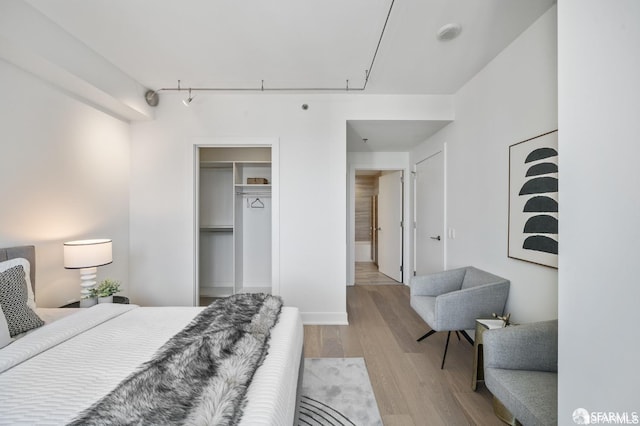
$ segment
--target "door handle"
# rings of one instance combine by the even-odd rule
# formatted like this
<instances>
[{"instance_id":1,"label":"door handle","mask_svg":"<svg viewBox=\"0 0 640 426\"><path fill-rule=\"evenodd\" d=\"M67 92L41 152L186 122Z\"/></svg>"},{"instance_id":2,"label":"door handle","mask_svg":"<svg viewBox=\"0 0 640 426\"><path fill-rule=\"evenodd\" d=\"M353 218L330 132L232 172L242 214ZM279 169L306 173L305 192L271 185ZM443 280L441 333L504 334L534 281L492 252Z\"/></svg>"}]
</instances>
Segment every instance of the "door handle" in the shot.
<instances>
[{"instance_id":1,"label":"door handle","mask_svg":"<svg viewBox=\"0 0 640 426\"><path fill-rule=\"evenodd\" d=\"M378 231L382 231L382 228L380 227L377 228Z\"/></svg>"},{"instance_id":2,"label":"door handle","mask_svg":"<svg viewBox=\"0 0 640 426\"><path fill-rule=\"evenodd\" d=\"M441 239L440 235L439 235L435 237L432 236L429 238L440 241Z\"/></svg>"}]
</instances>

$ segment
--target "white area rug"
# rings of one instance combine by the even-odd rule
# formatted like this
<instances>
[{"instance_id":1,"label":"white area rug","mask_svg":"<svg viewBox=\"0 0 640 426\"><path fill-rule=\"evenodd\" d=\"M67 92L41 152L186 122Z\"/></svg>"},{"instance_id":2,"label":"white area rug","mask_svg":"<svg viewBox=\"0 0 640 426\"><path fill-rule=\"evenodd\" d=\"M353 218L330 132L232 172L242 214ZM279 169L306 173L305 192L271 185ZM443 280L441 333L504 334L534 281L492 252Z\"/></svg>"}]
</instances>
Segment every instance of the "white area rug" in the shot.
<instances>
[{"instance_id":1,"label":"white area rug","mask_svg":"<svg viewBox=\"0 0 640 426\"><path fill-rule=\"evenodd\" d=\"M332 426L345 425L365 426L382 425L382 422L369 378L366 366L363 358L305 358L301 403L298 426L315 425L328 425Z\"/></svg>"}]
</instances>

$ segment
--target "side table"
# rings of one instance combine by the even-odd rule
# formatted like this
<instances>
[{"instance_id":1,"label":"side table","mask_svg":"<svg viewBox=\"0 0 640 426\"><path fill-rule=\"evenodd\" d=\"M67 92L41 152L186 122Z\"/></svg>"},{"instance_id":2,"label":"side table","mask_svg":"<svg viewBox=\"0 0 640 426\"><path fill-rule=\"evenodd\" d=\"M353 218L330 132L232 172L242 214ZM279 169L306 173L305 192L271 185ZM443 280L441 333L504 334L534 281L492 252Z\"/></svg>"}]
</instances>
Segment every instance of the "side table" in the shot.
<instances>
[{"instance_id":1,"label":"side table","mask_svg":"<svg viewBox=\"0 0 640 426\"><path fill-rule=\"evenodd\" d=\"M478 381L484 381L483 358L483 339L482 337L485 330L498 328L502 328L504 325L503 321L498 319L477 319L476 321L474 343L474 360L473 373L471 387L473 391L476 391Z\"/></svg>"},{"instance_id":2,"label":"side table","mask_svg":"<svg viewBox=\"0 0 640 426\"><path fill-rule=\"evenodd\" d=\"M127 297L114 295L113 298L113 303L125 304L129 304L129 298ZM62 308L78 308L80 307L80 303L81 302L77 301L76 302L72 302L63 306L60 307Z\"/></svg>"}]
</instances>

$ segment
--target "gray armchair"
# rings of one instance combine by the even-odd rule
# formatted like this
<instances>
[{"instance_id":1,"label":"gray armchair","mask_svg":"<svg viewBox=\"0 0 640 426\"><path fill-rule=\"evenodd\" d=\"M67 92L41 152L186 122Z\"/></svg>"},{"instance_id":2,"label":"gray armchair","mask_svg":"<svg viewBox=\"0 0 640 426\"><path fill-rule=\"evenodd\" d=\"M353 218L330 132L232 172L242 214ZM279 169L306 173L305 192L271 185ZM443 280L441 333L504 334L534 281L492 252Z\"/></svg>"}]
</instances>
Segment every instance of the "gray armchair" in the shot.
<instances>
[{"instance_id":1,"label":"gray armchair","mask_svg":"<svg viewBox=\"0 0 640 426\"><path fill-rule=\"evenodd\" d=\"M433 329L417 340L420 341L439 331L448 331L441 367L444 367L451 331L460 332L472 345L473 342L464 330L475 329L475 320L479 318L490 318L493 313L502 314L508 297L510 281L470 266L428 275L413 277L411 281L410 300L411 307Z\"/></svg>"},{"instance_id":2,"label":"gray armchair","mask_svg":"<svg viewBox=\"0 0 640 426\"><path fill-rule=\"evenodd\" d=\"M484 331L483 337L484 373L485 384L494 396L494 407L497 415L503 420L512 424L535 425L557 425L557 366L558 344L558 321L554 320Z\"/></svg>"}]
</instances>

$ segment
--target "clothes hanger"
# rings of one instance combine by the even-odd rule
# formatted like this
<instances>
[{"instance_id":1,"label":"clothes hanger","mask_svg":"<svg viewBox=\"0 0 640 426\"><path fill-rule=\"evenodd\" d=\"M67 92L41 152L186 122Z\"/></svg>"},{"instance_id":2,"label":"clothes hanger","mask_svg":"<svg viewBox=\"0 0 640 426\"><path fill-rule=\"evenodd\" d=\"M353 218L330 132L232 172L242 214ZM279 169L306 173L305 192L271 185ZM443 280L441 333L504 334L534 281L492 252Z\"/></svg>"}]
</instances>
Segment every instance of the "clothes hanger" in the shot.
<instances>
[{"instance_id":1,"label":"clothes hanger","mask_svg":"<svg viewBox=\"0 0 640 426\"><path fill-rule=\"evenodd\" d=\"M263 208L265 207L263 202L258 198L257 198L251 203L250 207L253 208Z\"/></svg>"}]
</instances>

